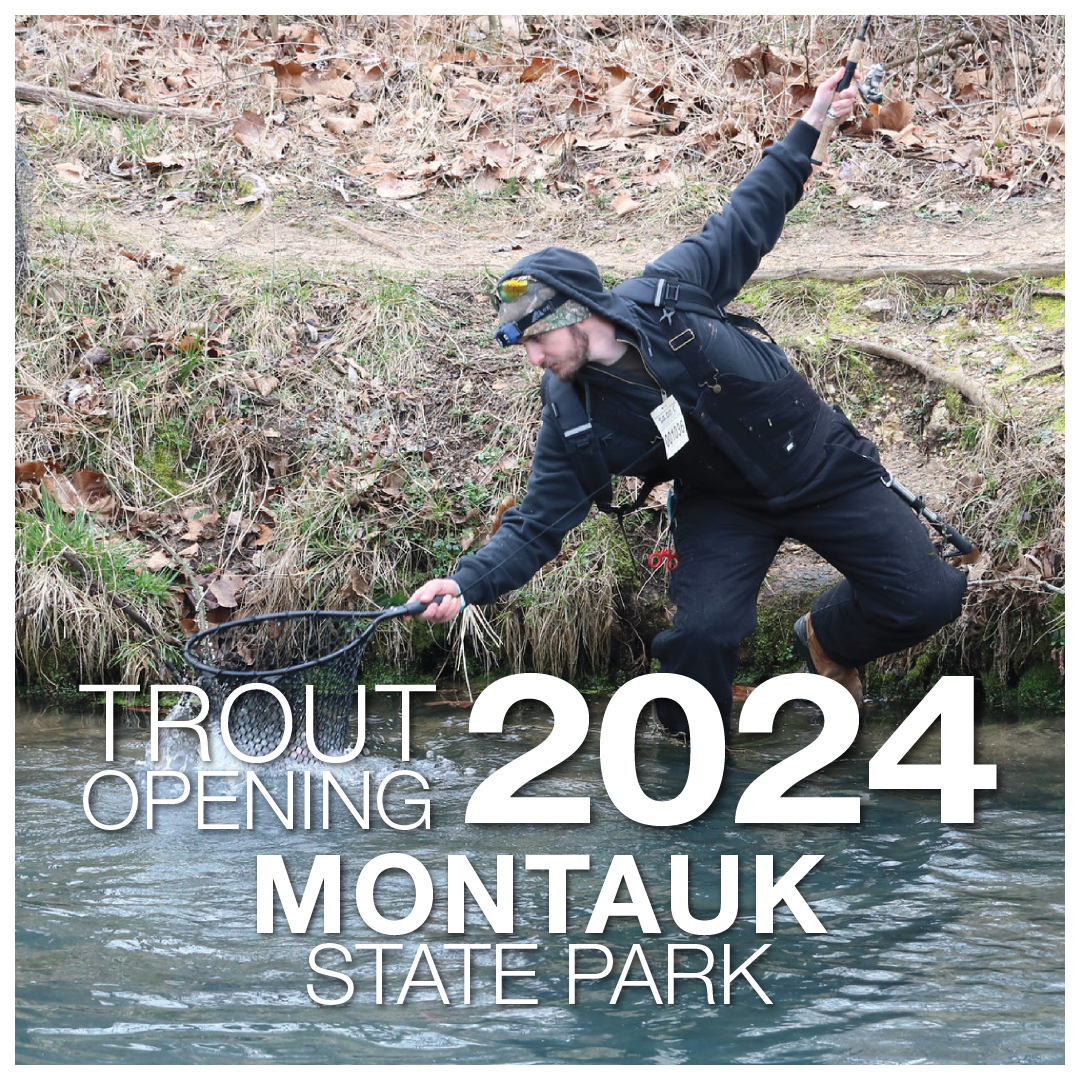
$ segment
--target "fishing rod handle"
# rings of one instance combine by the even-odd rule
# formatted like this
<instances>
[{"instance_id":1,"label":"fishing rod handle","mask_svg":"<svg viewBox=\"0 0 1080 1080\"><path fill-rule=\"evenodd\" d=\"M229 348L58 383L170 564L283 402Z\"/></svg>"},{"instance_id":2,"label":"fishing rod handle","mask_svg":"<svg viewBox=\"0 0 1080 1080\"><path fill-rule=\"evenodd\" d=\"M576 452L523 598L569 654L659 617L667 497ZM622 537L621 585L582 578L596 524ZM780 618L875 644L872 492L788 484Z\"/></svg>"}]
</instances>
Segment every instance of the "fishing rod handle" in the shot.
<instances>
[{"instance_id":1,"label":"fishing rod handle","mask_svg":"<svg viewBox=\"0 0 1080 1080\"><path fill-rule=\"evenodd\" d=\"M967 555L971 553L974 546L971 540L962 534L954 527L944 522L940 522L937 526L942 533L946 538L954 547L959 554L963 555Z\"/></svg>"},{"instance_id":2,"label":"fishing rod handle","mask_svg":"<svg viewBox=\"0 0 1080 1080\"><path fill-rule=\"evenodd\" d=\"M925 505L925 500L912 492L890 472L885 476L881 477L882 483L891 490L917 514L922 516L936 531L950 542L961 555L968 555L974 548L974 543Z\"/></svg>"},{"instance_id":3,"label":"fishing rod handle","mask_svg":"<svg viewBox=\"0 0 1080 1080\"><path fill-rule=\"evenodd\" d=\"M969 555L974 547L973 542L948 523L939 515L925 505L925 500L915 496L898 482L894 480L892 488L916 513L921 516L962 555Z\"/></svg>"},{"instance_id":4,"label":"fishing rod handle","mask_svg":"<svg viewBox=\"0 0 1080 1080\"><path fill-rule=\"evenodd\" d=\"M861 28L849 50L844 73L836 87L835 94L843 91L850 85L863 53L865 38L871 16L867 15L864 19ZM828 145L840 122L832 113L831 108L823 124L811 161L819 165L824 161Z\"/></svg>"}]
</instances>

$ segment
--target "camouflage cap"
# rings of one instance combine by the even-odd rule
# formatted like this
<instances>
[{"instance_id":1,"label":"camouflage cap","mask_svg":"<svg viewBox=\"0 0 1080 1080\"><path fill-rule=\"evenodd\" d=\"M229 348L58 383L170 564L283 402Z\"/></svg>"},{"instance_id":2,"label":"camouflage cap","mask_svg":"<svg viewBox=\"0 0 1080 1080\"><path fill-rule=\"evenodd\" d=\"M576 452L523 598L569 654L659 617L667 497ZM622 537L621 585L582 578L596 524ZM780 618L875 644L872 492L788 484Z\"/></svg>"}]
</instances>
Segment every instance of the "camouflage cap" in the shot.
<instances>
[{"instance_id":1,"label":"camouflage cap","mask_svg":"<svg viewBox=\"0 0 1080 1080\"><path fill-rule=\"evenodd\" d=\"M518 323L547 300L557 295L557 290L532 278L520 278L502 282L493 298L498 303L498 320L500 324ZM526 338L580 322L592 314L583 304L568 298L564 303L548 314L522 331L521 337ZM501 299L507 293L506 286L512 282L516 284L527 280L525 291L513 299Z\"/></svg>"}]
</instances>

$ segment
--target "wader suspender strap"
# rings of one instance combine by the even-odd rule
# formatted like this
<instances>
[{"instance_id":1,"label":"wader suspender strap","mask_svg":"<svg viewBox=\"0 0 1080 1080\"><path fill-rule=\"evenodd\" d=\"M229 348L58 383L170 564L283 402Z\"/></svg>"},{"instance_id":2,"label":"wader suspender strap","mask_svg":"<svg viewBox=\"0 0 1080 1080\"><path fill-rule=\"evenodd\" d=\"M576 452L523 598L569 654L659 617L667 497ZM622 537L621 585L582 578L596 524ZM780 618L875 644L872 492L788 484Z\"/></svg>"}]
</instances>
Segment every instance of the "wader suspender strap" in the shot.
<instances>
[{"instance_id":1,"label":"wader suspender strap","mask_svg":"<svg viewBox=\"0 0 1080 1080\"><path fill-rule=\"evenodd\" d=\"M670 278L638 277L626 281L615 287L615 292L641 306L656 309L659 323L667 322L675 330L674 317L676 313L691 313L727 322L742 331L751 330L759 332L775 344L770 334L754 319L725 312L707 291L698 286ZM675 353L699 387L714 384L719 372L698 350L686 349Z\"/></svg>"},{"instance_id":2,"label":"wader suspender strap","mask_svg":"<svg viewBox=\"0 0 1080 1080\"><path fill-rule=\"evenodd\" d=\"M589 387L585 386L585 403L581 400L573 384L562 381L550 373L545 373L541 385L542 401L549 407L565 441L575 468L586 490L599 509L609 512L613 511L611 477L601 452L598 439L592 425Z\"/></svg>"},{"instance_id":3,"label":"wader suspender strap","mask_svg":"<svg viewBox=\"0 0 1080 1080\"><path fill-rule=\"evenodd\" d=\"M584 385L585 402L581 400L574 384L563 382L550 373L546 373L541 384L542 401L551 407L552 414L562 433L575 468L587 492L600 510L617 515L621 525L623 516L643 506L658 481L645 478L642 487L633 503L615 508L610 475L591 421L590 387ZM705 290L695 285L669 278L639 277L626 280L614 288L617 294L642 306L660 309L659 319L671 321L676 311L692 313L728 322L741 329L754 330L773 340L766 330L754 319L726 313ZM715 379L716 371L699 357L683 357L692 376L700 382Z\"/></svg>"},{"instance_id":4,"label":"wader suspender strap","mask_svg":"<svg viewBox=\"0 0 1080 1080\"><path fill-rule=\"evenodd\" d=\"M591 420L591 397L589 385L584 384L585 401L581 400L575 384L561 381L551 373L545 373L541 385L542 401L551 408L551 413L563 436L574 467L590 498L601 511L616 515L622 524L623 516L642 507L658 481L645 477L634 502L614 507L611 477Z\"/></svg>"},{"instance_id":5,"label":"wader suspender strap","mask_svg":"<svg viewBox=\"0 0 1080 1080\"><path fill-rule=\"evenodd\" d=\"M659 319L671 321L666 311L689 312L728 322L741 329L758 331L773 342L772 337L764 327L752 318L728 313L721 308L707 291L698 286L669 278L639 277L626 280L614 289L617 294L642 306L658 308L665 312Z\"/></svg>"}]
</instances>

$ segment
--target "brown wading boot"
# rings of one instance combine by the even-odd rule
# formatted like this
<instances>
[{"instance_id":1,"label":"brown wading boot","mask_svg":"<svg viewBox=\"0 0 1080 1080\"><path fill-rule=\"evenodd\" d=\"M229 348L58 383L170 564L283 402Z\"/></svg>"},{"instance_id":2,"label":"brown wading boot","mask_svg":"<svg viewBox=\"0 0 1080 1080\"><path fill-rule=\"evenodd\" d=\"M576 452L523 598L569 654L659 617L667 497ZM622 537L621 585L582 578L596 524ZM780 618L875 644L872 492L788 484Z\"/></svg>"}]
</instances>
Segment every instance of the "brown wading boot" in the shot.
<instances>
[{"instance_id":1,"label":"brown wading boot","mask_svg":"<svg viewBox=\"0 0 1080 1080\"><path fill-rule=\"evenodd\" d=\"M821 647L813 630L810 612L799 618L793 628L797 650L807 665L807 670L837 682L849 692L861 711L864 705L862 685L857 668L841 666L827 656Z\"/></svg>"}]
</instances>

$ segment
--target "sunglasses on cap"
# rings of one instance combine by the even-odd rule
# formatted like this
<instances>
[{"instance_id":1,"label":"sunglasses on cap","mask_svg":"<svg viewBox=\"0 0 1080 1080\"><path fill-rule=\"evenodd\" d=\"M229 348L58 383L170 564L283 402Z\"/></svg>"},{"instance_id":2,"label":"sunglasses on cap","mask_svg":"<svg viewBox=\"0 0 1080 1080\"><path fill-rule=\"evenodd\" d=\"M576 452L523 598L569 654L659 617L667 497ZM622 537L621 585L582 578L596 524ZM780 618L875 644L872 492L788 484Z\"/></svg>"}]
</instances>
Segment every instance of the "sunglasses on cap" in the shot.
<instances>
[{"instance_id":1,"label":"sunglasses on cap","mask_svg":"<svg viewBox=\"0 0 1080 1080\"><path fill-rule=\"evenodd\" d=\"M555 292L531 310L523 313L516 319L504 322L495 332L495 339L500 346L507 347L519 343L528 329L550 315L570 299L567 295ZM498 283L492 295L493 305L497 312L503 304L512 304L523 299L532 287L548 288L531 277L524 276L506 279Z\"/></svg>"},{"instance_id":2,"label":"sunglasses on cap","mask_svg":"<svg viewBox=\"0 0 1080 1080\"><path fill-rule=\"evenodd\" d=\"M536 280L530 277L525 276L506 279L499 282L490 297L496 311L502 303L510 303L523 297L531 285L537 284Z\"/></svg>"}]
</instances>

